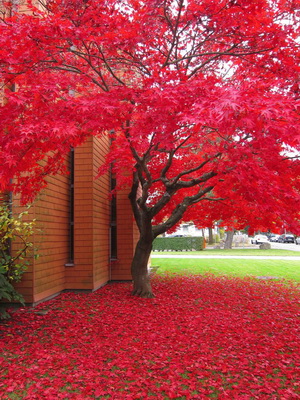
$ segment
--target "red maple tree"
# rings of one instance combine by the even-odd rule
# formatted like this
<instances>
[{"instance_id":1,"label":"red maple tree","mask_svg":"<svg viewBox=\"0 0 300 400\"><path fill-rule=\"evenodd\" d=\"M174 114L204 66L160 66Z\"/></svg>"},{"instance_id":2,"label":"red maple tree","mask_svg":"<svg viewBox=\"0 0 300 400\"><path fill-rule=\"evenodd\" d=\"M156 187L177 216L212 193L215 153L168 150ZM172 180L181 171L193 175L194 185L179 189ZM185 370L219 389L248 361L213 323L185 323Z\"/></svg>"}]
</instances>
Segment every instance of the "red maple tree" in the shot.
<instances>
[{"instance_id":1,"label":"red maple tree","mask_svg":"<svg viewBox=\"0 0 300 400\"><path fill-rule=\"evenodd\" d=\"M295 232L299 231L299 179L300 165L297 154L299 147L299 43L297 39L299 28L299 4L293 0L212 0L128 0L124 1L114 0L41 0L29 5L30 13L19 12L7 4L3 11L0 27L0 49L1 79L5 84L5 102L0 111L2 129L0 141L1 189L6 189L14 176L13 189L22 193L24 199L31 199L44 184L46 175L62 172L62 160L71 147L79 146L89 135L113 134L114 140L102 172L112 163L119 187L131 184L129 197L140 234L132 264L134 293L143 296L153 296L147 272L147 265L154 238L168 230L182 219L210 222L222 218L240 226L245 225L272 227L288 224Z\"/></svg>"}]
</instances>

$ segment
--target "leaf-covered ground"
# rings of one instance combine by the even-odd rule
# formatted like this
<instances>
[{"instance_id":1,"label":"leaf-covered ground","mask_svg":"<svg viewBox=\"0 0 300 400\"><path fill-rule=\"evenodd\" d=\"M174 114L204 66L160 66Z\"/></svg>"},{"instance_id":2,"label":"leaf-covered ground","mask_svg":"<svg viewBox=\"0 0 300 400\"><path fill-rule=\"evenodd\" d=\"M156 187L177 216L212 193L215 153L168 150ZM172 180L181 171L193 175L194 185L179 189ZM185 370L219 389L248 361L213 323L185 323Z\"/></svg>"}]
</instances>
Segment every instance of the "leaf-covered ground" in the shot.
<instances>
[{"instance_id":1,"label":"leaf-covered ground","mask_svg":"<svg viewBox=\"0 0 300 400\"><path fill-rule=\"evenodd\" d=\"M94 293L86 294L66 293L33 309L22 309L15 313L10 321L0 326L1 353L0 358L0 399L70 399L74 400L95 399L240 399L300 399L299 373L300 359L299 286L261 280L204 276L175 276L155 277L153 285L157 296L153 299L141 299L130 296L130 285L126 283L109 284Z\"/></svg>"}]
</instances>

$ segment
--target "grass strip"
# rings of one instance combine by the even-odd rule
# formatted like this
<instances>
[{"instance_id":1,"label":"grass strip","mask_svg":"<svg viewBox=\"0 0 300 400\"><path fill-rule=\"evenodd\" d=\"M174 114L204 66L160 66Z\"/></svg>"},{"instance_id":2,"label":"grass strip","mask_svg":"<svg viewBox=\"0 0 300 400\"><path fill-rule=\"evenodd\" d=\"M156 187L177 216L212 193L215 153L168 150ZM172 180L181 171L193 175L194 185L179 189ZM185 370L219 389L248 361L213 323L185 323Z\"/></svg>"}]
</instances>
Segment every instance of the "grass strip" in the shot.
<instances>
[{"instance_id":1,"label":"grass strip","mask_svg":"<svg viewBox=\"0 0 300 400\"><path fill-rule=\"evenodd\" d=\"M264 260L232 259L168 259L156 258L152 260L152 265L159 266L157 273L162 274L169 272L180 274L192 274L199 275L210 273L217 275L237 276L241 277L252 276L266 279L272 277L300 282L300 261L282 260Z\"/></svg>"}]
</instances>

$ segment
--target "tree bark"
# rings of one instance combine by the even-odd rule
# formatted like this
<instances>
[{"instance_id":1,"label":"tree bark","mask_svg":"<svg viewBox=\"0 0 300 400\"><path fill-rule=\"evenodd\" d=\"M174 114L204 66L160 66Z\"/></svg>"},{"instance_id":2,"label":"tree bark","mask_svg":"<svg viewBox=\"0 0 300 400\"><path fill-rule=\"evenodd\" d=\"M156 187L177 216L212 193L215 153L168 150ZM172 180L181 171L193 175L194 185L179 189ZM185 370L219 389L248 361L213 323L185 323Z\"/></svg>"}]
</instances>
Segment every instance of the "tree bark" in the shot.
<instances>
[{"instance_id":1,"label":"tree bark","mask_svg":"<svg viewBox=\"0 0 300 400\"><path fill-rule=\"evenodd\" d=\"M228 230L226 233L226 237L224 247L224 249L232 249L233 238L234 234L234 230Z\"/></svg>"},{"instance_id":2,"label":"tree bark","mask_svg":"<svg viewBox=\"0 0 300 400\"><path fill-rule=\"evenodd\" d=\"M132 261L131 268L131 272L133 280L133 289L132 294L140 297L149 298L154 298L150 281L150 277L148 271L148 263L149 259L152 249L152 240L150 239L140 238L136 246L135 253Z\"/></svg>"},{"instance_id":3,"label":"tree bark","mask_svg":"<svg viewBox=\"0 0 300 400\"><path fill-rule=\"evenodd\" d=\"M211 246L214 242L213 235L213 231L212 227L210 227L208 228L209 234L209 243Z\"/></svg>"}]
</instances>

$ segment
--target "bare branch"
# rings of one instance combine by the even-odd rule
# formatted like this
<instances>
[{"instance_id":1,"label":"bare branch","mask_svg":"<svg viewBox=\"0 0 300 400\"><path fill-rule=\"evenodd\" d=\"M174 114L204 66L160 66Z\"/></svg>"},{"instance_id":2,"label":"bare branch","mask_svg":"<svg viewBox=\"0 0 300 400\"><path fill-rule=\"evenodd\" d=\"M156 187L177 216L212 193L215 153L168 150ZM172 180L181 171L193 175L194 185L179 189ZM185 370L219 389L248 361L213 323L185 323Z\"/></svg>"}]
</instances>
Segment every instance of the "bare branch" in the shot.
<instances>
[{"instance_id":1,"label":"bare branch","mask_svg":"<svg viewBox=\"0 0 300 400\"><path fill-rule=\"evenodd\" d=\"M96 68L92 63L91 58L92 60L93 55L91 55L88 47L84 41L82 41L82 43L87 52L89 58L87 59L83 56L82 56L83 58L93 70L100 78L103 84L103 85L106 89L106 91L109 91L109 88L104 78L100 68Z\"/></svg>"},{"instance_id":2,"label":"bare branch","mask_svg":"<svg viewBox=\"0 0 300 400\"><path fill-rule=\"evenodd\" d=\"M184 6L183 4L184 2L183 0L179 0L179 8L175 24L173 28L172 22L168 15L167 16L166 7L164 9L164 14L167 21L173 34L173 39L165 62L162 67L163 69L169 62L169 60L174 49L175 47L175 52L177 55L178 38L177 34L180 20L181 16L182 10Z\"/></svg>"},{"instance_id":3,"label":"bare branch","mask_svg":"<svg viewBox=\"0 0 300 400\"><path fill-rule=\"evenodd\" d=\"M231 48L226 51L218 53L201 64L192 71L188 76L190 78L193 76L201 69L206 65L212 62L213 61L218 59L224 56L241 57L243 57L247 55L264 53L269 51L273 49L271 48L265 48L267 49L249 51L238 53L234 53L230 52L230 50L238 46L233 44L232 48ZM201 55L195 56L197 55L191 55L192 58L200 57ZM175 61L178 62L180 61Z\"/></svg>"},{"instance_id":4,"label":"bare branch","mask_svg":"<svg viewBox=\"0 0 300 400\"><path fill-rule=\"evenodd\" d=\"M169 152L168 159L164 167L161 172L159 180L160 180L166 184L168 181L167 177L166 179L166 174L170 168L172 164L173 159L175 152L174 150L173 150Z\"/></svg>"},{"instance_id":5,"label":"bare branch","mask_svg":"<svg viewBox=\"0 0 300 400\"><path fill-rule=\"evenodd\" d=\"M198 202L202 199L205 195L213 190L214 186L210 186L198 191L198 193L192 196L185 197L183 201L179 204L175 208L169 218L164 222L160 224L153 227L153 236L156 237L161 234L165 232L177 223L183 216L185 212L189 206Z\"/></svg>"},{"instance_id":6,"label":"bare branch","mask_svg":"<svg viewBox=\"0 0 300 400\"><path fill-rule=\"evenodd\" d=\"M172 184L177 184L178 187L187 187L191 187L202 182L202 177L197 179L191 180L195 182L194 184L191 184L191 186L187 186L187 184L190 182L179 182L179 179L186 175L188 175L198 171L202 169L203 167L216 158L220 157L221 155L221 153L217 153L217 154L207 159L197 166L188 170L185 170L180 173L172 180Z\"/></svg>"},{"instance_id":7,"label":"bare branch","mask_svg":"<svg viewBox=\"0 0 300 400\"><path fill-rule=\"evenodd\" d=\"M103 51L99 45L95 43L96 46L98 50L102 57L102 60L107 69L115 80L121 84L122 86L126 86L125 82L122 81L113 71L108 61L103 52Z\"/></svg>"},{"instance_id":8,"label":"bare branch","mask_svg":"<svg viewBox=\"0 0 300 400\"><path fill-rule=\"evenodd\" d=\"M46 69L59 70L73 73L86 76L89 79L96 85L102 89L103 91L107 91L106 87L100 84L97 80L81 70L74 66L67 65L61 64L63 65L62 67L57 65L56 66L52 66L50 65L46 67Z\"/></svg>"},{"instance_id":9,"label":"bare branch","mask_svg":"<svg viewBox=\"0 0 300 400\"><path fill-rule=\"evenodd\" d=\"M297 155L293 156L289 156L282 159L282 161L289 160L299 160L300 159L300 155Z\"/></svg>"}]
</instances>

